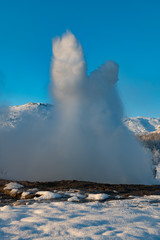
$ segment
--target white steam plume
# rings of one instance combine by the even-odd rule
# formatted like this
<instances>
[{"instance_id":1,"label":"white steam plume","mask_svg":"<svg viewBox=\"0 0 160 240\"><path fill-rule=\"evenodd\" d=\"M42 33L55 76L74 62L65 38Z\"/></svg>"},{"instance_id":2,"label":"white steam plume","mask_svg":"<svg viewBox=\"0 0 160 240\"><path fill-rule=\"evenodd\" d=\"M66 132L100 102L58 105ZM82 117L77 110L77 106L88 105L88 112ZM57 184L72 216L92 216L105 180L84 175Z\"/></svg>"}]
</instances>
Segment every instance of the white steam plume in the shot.
<instances>
[{"instance_id":1,"label":"white steam plume","mask_svg":"<svg viewBox=\"0 0 160 240\"><path fill-rule=\"evenodd\" d=\"M67 178L74 178L84 180L89 180L101 182L122 183L150 183L153 181L150 157L144 151L142 147L132 136L122 123L123 111L121 102L117 93L115 84L118 79L118 64L112 61L108 61L95 71L89 76L86 75L86 65L84 61L82 49L72 33L68 32L60 39L58 38L53 45L53 66L52 71L53 80L55 84L55 95L60 99L60 115L58 131L58 137L63 153L59 158L63 162L67 163L66 171L68 174Z\"/></svg>"},{"instance_id":2,"label":"white steam plume","mask_svg":"<svg viewBox=\"0 0 160 240\"><path fill-rule=\"evenodd\" d=\"M58 38L53 41L53 50L54 58L52 68L52 74L54 79L55 87L55 91L54 91L56 96L59 100L66 99L66 95L67 96L69 97L73 95L77 95L82 83L85 79L86 73L86 64L83 58L83 54L81 46L77 41L74 36L71 33L67 32L63 37L62 39Z\"/></svg>"},{"instance_id":3,"label":"white steam plume","mask_svg":"<svg viewBox=\"0 0 160 240\"><path fill-rule=\"evenodd\" d=\"M122 123L123 113L123 109L122 104L117 92L116 83L118 80L118 64L112 61L108 61L87 77L86 65L81 45L77 41L72 33L68 32L62 38L58 38L53 41L53 59L52 63L53 91L57 101L56 110L53 115L53 119L44 122L34 118L33 116L25 116L26 121L9 133L5 133L1 130L1 138L0 151L1 157L0 168L2 172L8 172L7 177L17 179L49 181L67 179L86 180L99 182L112 183L126 183L149 184L154 183L151 167L151 157L136 140Z\"/></svg>"}]
</instances>

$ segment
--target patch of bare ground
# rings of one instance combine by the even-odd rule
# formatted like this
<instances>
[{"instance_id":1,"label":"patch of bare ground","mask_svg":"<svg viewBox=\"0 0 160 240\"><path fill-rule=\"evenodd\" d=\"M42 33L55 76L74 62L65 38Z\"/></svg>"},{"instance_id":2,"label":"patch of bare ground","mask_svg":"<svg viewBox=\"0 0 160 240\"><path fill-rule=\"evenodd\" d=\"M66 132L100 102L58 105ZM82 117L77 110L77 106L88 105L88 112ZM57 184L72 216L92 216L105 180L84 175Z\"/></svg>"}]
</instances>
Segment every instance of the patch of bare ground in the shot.
<instances>
[{"instance_id":1,"label":"patch of bare ground","mask_svg":"<svg viewBox=\"0 0 160 240\"><path fill-rule=\"evenodd\" d=\"M110 197L105 201L120 199L116 197L119 196L123 199L129 198L131 196L158 195L160 195L160 185L146 185L124 184L104 184L92 182L83 181L69 180L65 180L50 182L39 182L19 181L15 182L21 184L23 186L16 191L13 191L9 189L5 189L6 184L11 183L16 181L11 181L2 179L0 181L0 205L13 204L17 206L19 201L26 203L27 200L31 200L37 197L36 191L42 191L61 192L61 193L73 190L84 194L97 193L107 193ZM61 199L58 199L63 201L66 200L66 196ZM23 194L24 192L27 193L27 192L30 194Z\"/></svg>"}]
</instances>

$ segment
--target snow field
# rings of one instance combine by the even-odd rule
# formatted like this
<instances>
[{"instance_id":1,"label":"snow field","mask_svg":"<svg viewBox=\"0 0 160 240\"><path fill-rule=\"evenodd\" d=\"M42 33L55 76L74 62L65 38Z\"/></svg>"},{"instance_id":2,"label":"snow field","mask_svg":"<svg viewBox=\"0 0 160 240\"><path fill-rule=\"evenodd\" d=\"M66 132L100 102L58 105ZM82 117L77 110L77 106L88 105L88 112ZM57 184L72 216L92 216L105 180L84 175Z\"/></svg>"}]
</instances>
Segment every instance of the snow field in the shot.
<instances>
[{"instance_id":1,"label":"snow field","mask_svg":"<svg viewBox=\"0 0 160 240\"><path fill-rule=\"evenodd\" d=\"M160 196L148 196L146 197L138 197L128 200L120 200L108 201L103 203L97 202L82 203L64 202L36 203L31 205L11 206L5 206L0 208L0 239L35 239L39 240L64 239L120 239L160 239Z\"/></svg>"}]
</instances>

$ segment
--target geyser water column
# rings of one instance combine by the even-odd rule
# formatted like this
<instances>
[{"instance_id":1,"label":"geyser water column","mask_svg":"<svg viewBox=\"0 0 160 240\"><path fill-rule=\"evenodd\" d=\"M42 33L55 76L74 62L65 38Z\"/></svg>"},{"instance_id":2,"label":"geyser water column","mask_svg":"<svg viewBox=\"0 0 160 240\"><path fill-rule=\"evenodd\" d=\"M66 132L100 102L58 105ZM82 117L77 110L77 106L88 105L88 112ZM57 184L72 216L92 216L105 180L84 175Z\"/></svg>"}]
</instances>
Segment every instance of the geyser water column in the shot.
<instances>
[{"instance_id":1,"label":"geyser water column","mask_svg":"<svg viewBox=\"0 0 160 240\"><path fill-rule=\"evenodd\" d=\"M110 183L138 183L149 184L153 183L153 176L151 168L151 157L136 140L122 123L123 113L123 108L115 86L118 79L118 64L112 61L108 61L95 71L88 76L86 70L86 65L81 45L78 42L75 37L71 32L67 32L60 38L56 38L53 42L52 78L54 83L53 91L58 103L57 106L57 113L58 123L56 127L57 149L56 156L60 164L64 169L57 174L54 178L85 180Z\"/></svg>"}]
</instances>

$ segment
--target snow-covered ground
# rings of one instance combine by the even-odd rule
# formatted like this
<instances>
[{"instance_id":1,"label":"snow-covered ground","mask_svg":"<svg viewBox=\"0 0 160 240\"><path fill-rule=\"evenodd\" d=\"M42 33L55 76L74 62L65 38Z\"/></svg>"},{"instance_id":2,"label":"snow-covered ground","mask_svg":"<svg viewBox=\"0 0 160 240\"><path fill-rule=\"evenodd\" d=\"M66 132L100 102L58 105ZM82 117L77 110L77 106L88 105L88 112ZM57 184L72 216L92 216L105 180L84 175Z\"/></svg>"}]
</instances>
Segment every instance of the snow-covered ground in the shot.
<instances>
[{"instance_id":1,"label":"snow-covered ground","mask_svg":"<svg viewBox=\"0 0 160 240\"><path fill-rule=\"evenodd\" d=\"M7 203L3 201L3 194L1 195L0 220L0 240L7 239L30 239L45 240L58 239L62 240L73 239L85 239L89 240L94 239L130 239L160 239L160 195L154 195L142 196L144 197L122 195L114 189L109 191L109 194L103 193L86 191L83 193L78 189L46 191L39 190L33 186L29 189L25 186L16 182L11 182L4 185L4 192L8 194L14 190L18 191L21 196L18 201L15 197L12 202ZM30 194L34 192L35 194L30 198L25 198ZM154 190L148 188L148 193ZM0 192L3 193L2 187ZM133 188L132 192L136 192ZM115 193L115 197L113 196L113 192Z\"/></svg>"},{"instance_id":2,"label":"snow-covered ground","mask_svg":"<svg viewBox=\"0 0 160 240\"><path fill-rule=\"evenodd\" d=\"M97 201L93 202L85 203L62 202L36 203L30 205L10 206L6 206L0 207L0 239L35 239L39 240L41 239L45 240L61 239L65 240L70 239L124 239L160 239L160 196L148 196L144 197L138 197L128 200L119 200L109 201L102 203Z\"/></svg>"}]
</instances>

